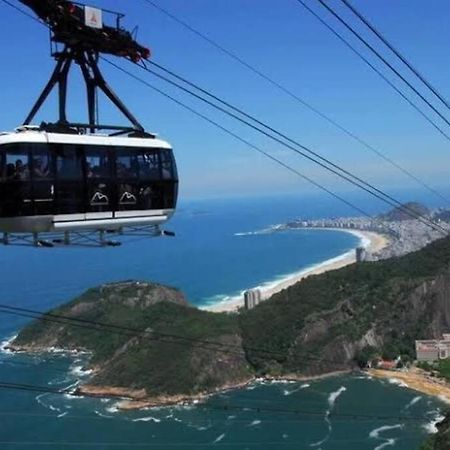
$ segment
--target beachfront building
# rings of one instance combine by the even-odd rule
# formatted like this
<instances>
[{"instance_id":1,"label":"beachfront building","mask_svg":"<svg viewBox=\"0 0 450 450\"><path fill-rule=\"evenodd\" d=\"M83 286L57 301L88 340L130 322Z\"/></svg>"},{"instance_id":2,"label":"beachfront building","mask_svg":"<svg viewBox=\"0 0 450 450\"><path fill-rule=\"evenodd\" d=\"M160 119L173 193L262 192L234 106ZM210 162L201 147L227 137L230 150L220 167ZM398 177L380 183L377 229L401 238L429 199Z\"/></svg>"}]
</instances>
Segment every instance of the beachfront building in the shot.
<instances>
[{"instance_id":1,"label":"beachfront building","mask_svg":"<svg viewBox=\"0 0 450 450\"><path fill-rule=\"evenodd\" d=\"M253 308L261 302L262 298L261 291L258 289L252 289L244 292L244 299L245 309L249 310Z\"/></svg>"},{"instance_id":2,"label":"beachfront building","mask_svg":"<svg viewBox=\"0 0 450 450\"><path fill-rule=\"evenodd\" d=\"M450 334L443 334L443 338L440 340L419 340L415 341L416 349L416 357L417 361L430 362L435 361L441 359L448 359L450 356Z\"/></svg>"},{"instance_id":3,"label":"beachfront building","mask_svg":"<svg viewBox=\"0 0 450 450\"><path fill-rule=\"evenodd\" d=\"M365 248L363 247L360 247L356 248L356 262L363 262L367 260L367 252Z\"/></svg>"}]
</instances>

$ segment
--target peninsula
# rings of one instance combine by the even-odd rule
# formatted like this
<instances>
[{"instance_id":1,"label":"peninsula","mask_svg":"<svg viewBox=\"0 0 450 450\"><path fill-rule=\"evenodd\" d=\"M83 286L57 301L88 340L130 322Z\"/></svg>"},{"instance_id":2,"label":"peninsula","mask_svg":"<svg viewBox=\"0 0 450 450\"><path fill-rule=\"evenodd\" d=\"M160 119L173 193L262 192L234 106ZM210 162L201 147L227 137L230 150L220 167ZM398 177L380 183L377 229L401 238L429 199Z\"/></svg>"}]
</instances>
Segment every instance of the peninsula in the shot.
<instances>
[{"instance_id":1,"label":"peninsula","mask_svg":"<svg viewBox=\"0 0 450 450\"><path fill-rule=\"evenodd\" d=\"M178 290L156 284L132 281L105 285L89 290L78 298L52 311L44 320L62 316L64 321L35 320L25 327L9 346L15 351L44 352L54 347L70 350L83 350L91 354L88 366L94 373L79 389L80 394L118 397L122 399L121 407L140 407L172 403L199 398L221 390L244 385L257 377L302 378L352 370L366 351L414 356L414 339L434 339L450 329L450 307L447 294L450 290L450 237L433 242L420 250L401 257L349 265L343 268L312 276L276 294L253 309L236 314L202 311L190 305Z\"/></svg>"}]
</instances>

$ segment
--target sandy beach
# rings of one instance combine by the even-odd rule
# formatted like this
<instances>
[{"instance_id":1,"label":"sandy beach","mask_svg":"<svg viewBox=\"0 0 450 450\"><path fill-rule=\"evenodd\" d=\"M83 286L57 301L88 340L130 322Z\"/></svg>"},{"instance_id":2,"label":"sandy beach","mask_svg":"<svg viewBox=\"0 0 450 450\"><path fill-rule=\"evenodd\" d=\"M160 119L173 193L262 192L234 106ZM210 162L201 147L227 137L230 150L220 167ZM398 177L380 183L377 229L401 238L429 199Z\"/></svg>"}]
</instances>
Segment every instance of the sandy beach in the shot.
<instances>
[{"instance_id":1,"label":"sandy beach","mask_svg":"<svg viewBox=\"0 0 450 450\"><path fill-rule=\"evenodd\" d=\"M391 380L393 382L403 386L431 396L436 396L446 403L450 403L450 385L444 381L432 377L426 372L418 368L412 368L407 371L392 371L377 369L371 369L367 371L372 376L379 378Z\"/></svg>"},{"instance_id":2,"label":"sandy beach","mask_svg":"<svg viewBox=\"0 0 450 450\"><path fill-rule=\"evenodd\" d=\"M276 283L265 286L259 287L261 291L264 300L309 276L321 274L327 271L339 269L343 267L356 262L356 255L354 249L344 254L321 263L301 271ZM340 231L353 234L361 239L361 246L365 247L368 252L374 253L379 251L389 244L388 237L374 232L354 230L337 230L333 228L332 231ZM236 311L243 306L243 296L239 296L219 303L201 308L213 312L231 312ZM323 228L325 231L329 228Z\"/></svg>"}]
</instances>

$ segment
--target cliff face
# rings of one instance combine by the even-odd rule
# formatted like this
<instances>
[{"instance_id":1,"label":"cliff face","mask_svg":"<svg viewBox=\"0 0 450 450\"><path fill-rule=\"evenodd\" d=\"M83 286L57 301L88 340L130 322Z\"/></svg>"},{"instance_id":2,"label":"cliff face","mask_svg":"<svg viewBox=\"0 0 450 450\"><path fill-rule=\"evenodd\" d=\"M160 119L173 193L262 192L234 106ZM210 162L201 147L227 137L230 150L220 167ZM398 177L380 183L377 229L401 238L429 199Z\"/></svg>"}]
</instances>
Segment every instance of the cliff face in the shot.
<instances>
[{"instance_id":1,"label":"cliff face","mask_svg":"<svg viewBox=\"0 0 450 450\"><path fill-rule=\"evenodd\" d=\"M254 309L237 315L209 313L191 307L178 290L158 285L132 282L108 285L88 291L77 299L50 313L77 319L116 325L113 331L100 327L37 321L24 328L12 345L16 349L39 351L54 346L69 349L83 349L92 352L91 365L95 371L86 388L91 392L125 392L137 399L143 400L194 395L245 382L256 375L314 375L354 368L357 355L369 347L381 354L414 356L414 339L436 338L450 330L450 237L406 256L383 261L357 264L309 278L277 294Z\"/></svg>"}]
</instances>

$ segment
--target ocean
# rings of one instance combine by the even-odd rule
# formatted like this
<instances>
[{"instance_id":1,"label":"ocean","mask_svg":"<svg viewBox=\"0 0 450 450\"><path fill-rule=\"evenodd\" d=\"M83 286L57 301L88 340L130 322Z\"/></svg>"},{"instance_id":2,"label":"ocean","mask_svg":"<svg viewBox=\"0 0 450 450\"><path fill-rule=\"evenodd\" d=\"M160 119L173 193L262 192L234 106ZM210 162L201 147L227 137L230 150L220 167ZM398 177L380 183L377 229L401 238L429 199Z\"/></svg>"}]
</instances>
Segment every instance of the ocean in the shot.
<instances>
[{"instance_id":1,"label":"ocean","mask_svg":"<svg viewBox=\"0 0 450 450\"><path fill-rule=\"evenodd\" d=\"M417 450L446 406L441 401L415 392L391 381L350 375L301 383L257 382L245 389L232 391L212 397L204 404L162 408L124 413L116 411L113 400L78 398L53 394L0 389L0 449L69 449L150 448L301 449L305 448L334 450L391 448L405 450ZM349 212L323 197L294 196L254 199L186 201L181 204L175 217L167 226L177 237L156 239L140 237L125 238L124 246L111 248L61 248L53 249L12 246L0 248L1 303L44 311L68 301L88 288L102 283L132 279L153 281L181 288L192 304L202 307L239 295L247 288L267 285L350 251L360 244L359 238L348 233L336 231L298 230L275 232L273 226L299 217L310 218L338 216ZM0 355L0 381L60 388L75 385L89 375L82 370L86 362L83 356L58 354L34 356L13 355L3 351ZM14 316L0 315L0 341L7 341L28 320Z\"/></svg>"}]
</instances>

